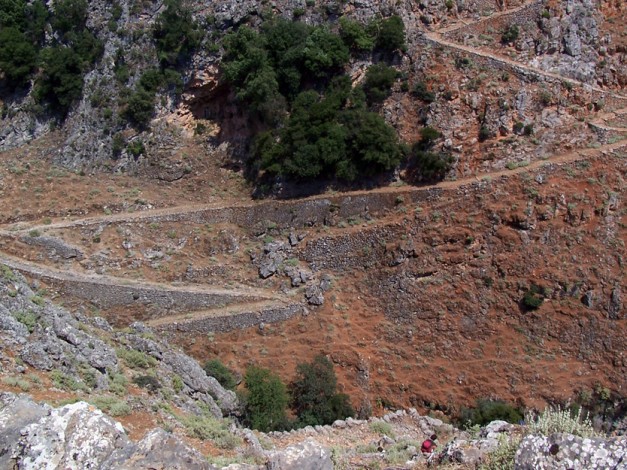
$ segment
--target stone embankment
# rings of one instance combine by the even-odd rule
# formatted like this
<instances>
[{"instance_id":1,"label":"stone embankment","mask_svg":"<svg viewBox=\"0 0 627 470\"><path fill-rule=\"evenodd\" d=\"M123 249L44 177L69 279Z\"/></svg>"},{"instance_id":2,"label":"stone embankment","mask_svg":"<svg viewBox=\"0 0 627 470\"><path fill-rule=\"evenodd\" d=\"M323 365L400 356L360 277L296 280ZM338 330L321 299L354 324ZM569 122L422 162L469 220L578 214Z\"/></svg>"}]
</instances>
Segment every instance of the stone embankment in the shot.
<instances>
[{"instance_id":1,"label":"stone embankment","mask_svg":"<svg viewBox=\"0 0 627 470\"><path fill-rule=\"evenodd\" d=\"M44 281L61 294L73 296L93 303L100 308L106 309L122 306L141 306L150 310L153 317L191 311L222 307L234 303L270 300L275 298L272 294L242 287L232 291L207 287L203 288L192 286L176 286L119 279L105 276L85 275L54 269L15 259L2 254L0 258L0 263L29 276Z\"/></svg>"},{"instance_id":2,"label":"stone embankment","mask_svg":"<svg viewBox=\"0 0 627 470\"><path fill-rule=\"evenodd\" d=\"M262 306L250 305L237 306L237 311L233 312L228 309L221 309L220 311L198 312L189 315L174 317L165 317L145 322L148 326L164 332L190 332L197 333L226 332L237 329L243 329L259 325L262 329L264 324L285 321L297 315L306 315L308 311L302 303L295 303L284 305L278 303L272 304L266 303Z\"/></svg>"}]
</instances>

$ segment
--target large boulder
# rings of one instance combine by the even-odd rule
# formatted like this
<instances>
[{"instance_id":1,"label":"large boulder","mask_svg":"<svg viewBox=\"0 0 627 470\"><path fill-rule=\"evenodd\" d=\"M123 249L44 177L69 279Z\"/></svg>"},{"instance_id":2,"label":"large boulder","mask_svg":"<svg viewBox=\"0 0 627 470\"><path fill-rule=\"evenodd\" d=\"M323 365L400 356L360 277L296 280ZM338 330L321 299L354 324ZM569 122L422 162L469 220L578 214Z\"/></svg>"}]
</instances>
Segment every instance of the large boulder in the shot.
<instances>
[{"instance_id":1,"label":"large boulder","mask_svg":"<svg viewBox=\"0 0 627 470\"><path fill-rule=\"evenodd\" d=\"M524 438L515 456L515 470L564 470L571 469L576 470L599 469L627 469L627 436L612 438L583 438L568 434L554 434L548 437L541 435L530 435Z\"/></svg>"},{"instance_id":2,"label":"large boulder","mask_svg":"<svg viewBox=\"0 0 627 470\"><path fill-rule=\"evenodd\" d=\"M91 405L84 402L80 402L51 410L49 415L21 429L22 436L13 448L12 456L19 468L35 468L41 470L51 470L60 469L75 470L96 469L116 451L131 444L120 423L116 422Z\"/></svg>"},{"instance_id":3,"label":"large boulder","mask_svg":"<svg viewBox=\"0 0 627 470\"><path fill-rule=\"evenodd\" d=\"M183 382L194 391L202 393L208 393L217 403L219 410L210 405L214 414L219 417L223 414L230 414L234 412L238 409L238 402L234 392L225 389L215 378L208 376L196 361L184 354L176 352L164 354L163 361L170 366L173 372L180 376Z\"/></svg>"},{"instance_id":4,"label":"large boulder","mask_svg":"<svg viewBox=\"0 0 627 470\"><path fill-rule=\"evenodd\" d=\"M47 405L39 405L26 396L19 396L9 393L0 393L0 468L5 469L12 468L11 459L12 454L11 449L21 437L21 430L30 424L38 421L49 413L50 409Z\"/></svg>"},{"instance_id":5,"label":"large boulder","mask_svg":"<svg viewBox=\"0 0 627 470\"><path fill-rule=\"evenodd\" d=\"M101 468L105 470L137 470L141 469L162 470L207 470L214 469L200 453L186 445L176 436L161 429L155 429L150 432L136 445L124 449L120 451Z\"/></svg>"},{"instance_id":6,"label":"large boulder","mask_svg":"<svg viewBox=\"0 0 627 470\"><path fill-rule=\"evenodd\" d=\"M308 440L302 443L290 446L283 450L271 453L267 465L268 470L331 470L334 468L331 458L331 452L312 440Z\"/></svg>"}]
</instances>

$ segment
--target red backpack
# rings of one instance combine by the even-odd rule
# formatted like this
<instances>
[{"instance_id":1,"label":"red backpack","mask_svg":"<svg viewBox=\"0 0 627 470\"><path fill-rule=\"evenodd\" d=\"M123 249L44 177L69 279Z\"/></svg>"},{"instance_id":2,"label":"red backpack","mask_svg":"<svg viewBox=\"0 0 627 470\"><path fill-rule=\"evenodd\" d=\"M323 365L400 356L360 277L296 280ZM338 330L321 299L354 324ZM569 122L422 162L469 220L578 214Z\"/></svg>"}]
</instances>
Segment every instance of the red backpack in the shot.
<instances>
[{"instance_id":1,"label":"red backpack","mask_svg":"<svg viewBox=\"0 0 627 470\"><path fill-rule=\"evenodd\" d=\"M421 450L424 453L429 453L433 452L433 443L429 438L422 443Z\"/></svg>"}]
</instances>

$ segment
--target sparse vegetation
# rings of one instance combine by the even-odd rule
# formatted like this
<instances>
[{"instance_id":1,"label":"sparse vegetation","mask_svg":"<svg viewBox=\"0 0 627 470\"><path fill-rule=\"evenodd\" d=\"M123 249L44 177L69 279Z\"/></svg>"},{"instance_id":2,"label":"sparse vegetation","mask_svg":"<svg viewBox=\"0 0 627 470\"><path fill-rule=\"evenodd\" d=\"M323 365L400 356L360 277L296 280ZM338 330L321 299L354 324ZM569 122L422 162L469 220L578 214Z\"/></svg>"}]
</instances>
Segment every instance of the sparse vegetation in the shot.
<instances>
[{"instance_id":1,"label":"sparse vegetation","mask_svg":"<svg viewBox=\"0 0 627 470\"><path fill-rule=\"evenodd\" d=\"M104 412L114 417L124 416L131 412L131 408L126 401L112 396L94 396L89 399L89 402Z\"/></svg>"},{"instance_id":2,"label":"sparse vegetation","mask_svg":"<svg viewBox=\"0 0 627 470\"><path fill-rule=\"evenodd\" d=\"M149 369L155 367L157 363L156 359L142 352L141 351L123 348L117 348L116 351L117 356L125 362L127 366L136 369Z\"/></svg>"},{"instance_id":3,"label":"sparse vegetation","mask_svg":"<svg viewBox=\"0 0 627 470\"><path fill-rule=\"evenodd\" d=\"M563 409L558 407L546 409L536 417L529 415L527 421L530 433L538 433L548 436L555 433L567 433L586 438L599 436L592 425L591 421L584 415L580 409L575 412L571 410Z\"/></svg>"},{"instance_id":4,"label":"sparse vegetation","mask_svg":"<svg viewBox=\"0 0 627 470\"><path fill-rule=\"evenodd\" d=\"M19 322L25 325L30 333L32 333L39 321L39 315L30 309L26 311L17 311L13 313L14 318Z\"/></svg>"}]
</instances>

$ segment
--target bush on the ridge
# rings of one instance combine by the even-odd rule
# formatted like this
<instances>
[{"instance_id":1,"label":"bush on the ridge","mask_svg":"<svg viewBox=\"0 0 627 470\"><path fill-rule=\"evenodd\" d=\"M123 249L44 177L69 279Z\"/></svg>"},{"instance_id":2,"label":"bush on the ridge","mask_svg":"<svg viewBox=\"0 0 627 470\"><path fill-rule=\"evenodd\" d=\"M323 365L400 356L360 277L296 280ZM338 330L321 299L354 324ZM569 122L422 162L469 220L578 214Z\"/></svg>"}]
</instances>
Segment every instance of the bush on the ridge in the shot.
<instances>
[{"instance_id":1,"label":"bush on the ridge","mask_svg":"<svg viewBox=\"0 0 627 470\"><path fill-rule=\"evenodd\" d=\"M266 432L285 429L289 425L286 410L289 400L287 389L279 377L268 370L253 366L248 368L244 378L246 390L242 397L245 404L244 420L247 425L254 429Z\"/></svg>"},{"instance_id":2,"label":"bush on the ridge","mask_svg":"<svg viewBox=\"0 0 627 470\"><path fill-rule=\"evenodd\" d=\"M495 420L503 420L512 423L519 423L523 418L523 412L521 409L501 400L478 399L474 408L463 408L460 414L459 421L463 424L478 425L483 426Z\"/></svg>"},{"instance_id":3,"label":"bush on the ridge","mask_svg":"<svg viewBox=\"0 0 627 470\"><path fill-rule=\"evenodd\" d=\"M332 424L336 419L343 419L350 416L354 416L354 412L347 395L337 393L337 379L331 362L324 356L319 354L309 363L301 363L297 365L297 377L290 386L292 397L292 406L298 417L299 424L303 426Z\"/></svg>"}]
</instances>

